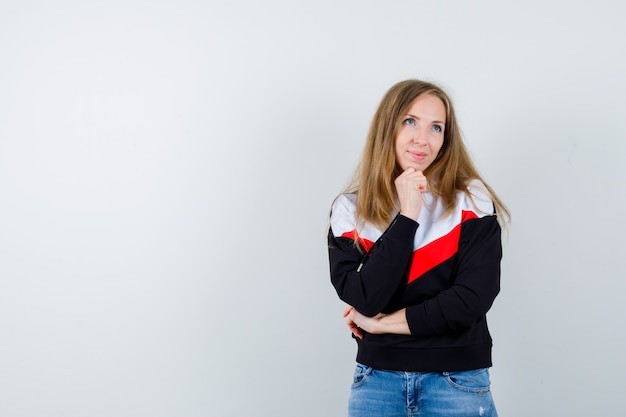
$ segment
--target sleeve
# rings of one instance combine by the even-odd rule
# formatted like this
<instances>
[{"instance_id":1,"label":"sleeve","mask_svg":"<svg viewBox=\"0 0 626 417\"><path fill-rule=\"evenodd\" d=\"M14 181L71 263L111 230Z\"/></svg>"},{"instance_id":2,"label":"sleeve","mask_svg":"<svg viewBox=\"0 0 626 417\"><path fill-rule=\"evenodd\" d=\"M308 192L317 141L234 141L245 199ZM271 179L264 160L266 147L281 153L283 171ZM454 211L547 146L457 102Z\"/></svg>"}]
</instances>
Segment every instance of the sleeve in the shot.
<instances>
[{"instance_id":1,"label":"sleeve","mask_svg":"<svg viewBox=\"0 0 626 417\"><path fill-rule=\"evenodd\" d=\"M417 336L426 336L453 332L471 326L486 315L500 289L500 261L502 256L501 239L501 229L495 214L465 221L462 226L458 252L458 260L454 270L455 278L451 286L434 297L420 304L407 307L406 312L407 321L412 335Z\"/></svg>"},{"instance_id":2,"label":"sleeve","mask_svg":"<svg viewBox=\"0 0 626 417\"><path fill-rule=\"evenodd\" d=\"M328 237L329 257L331 281L335 288L340 299L352 306L366 316L374 316L383 310L391 299L399 285L403 282L412 254L414 236L418 226L417 222L399 214L393 221L390 226L375 243L368 255L356 248L352 239L340 236L335 236L332 229L332 220Z\"/></svg>"}]
</instances>

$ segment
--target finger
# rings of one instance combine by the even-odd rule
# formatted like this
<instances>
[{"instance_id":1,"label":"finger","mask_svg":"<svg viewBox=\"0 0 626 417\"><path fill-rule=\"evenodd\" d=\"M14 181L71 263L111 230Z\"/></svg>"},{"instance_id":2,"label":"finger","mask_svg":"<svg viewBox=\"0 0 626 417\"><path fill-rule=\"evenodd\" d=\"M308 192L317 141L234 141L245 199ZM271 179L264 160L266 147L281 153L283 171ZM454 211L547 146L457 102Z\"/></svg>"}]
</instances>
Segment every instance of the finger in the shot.
<instances>
[{"instance_id":1,"label":"finger","mask_svg":"<svg viewBox=\"0 0 626 417\"><path fill-rule=\"evenodd\" d=\"M363 333L362 333L361 329L356 326L354 326L350 328L350 329L353 334L360 339L364 338L363 337Z\"/></svg>"},{"instance_id":2,"label":"finger","mask_svg":"<svg viewBox=\"0 0 626 417\"><path fill-rule=\"evenodd\" d=\"M349 315L345 317L345 322L348 326L349 327L353 326L357 326L357 325L352 314L349 314Z\"/></svg>"},{"instance_id":3,"label":"finger","mask_svg":"<svg viewBox=\"0 0 626 417\"><path fill-rule=\"evenodd\" d=\"M361 330L355 323L355 322L351 320L347 320L346 323L350 331L357 337L361 339L363 338L363 334Z\"/></svg>"},{"instance_id":4,"label":"finger","mask_svg":"<svg viewBox=\"0 0 626 417\"><path fill-rule=\"evenodd\" d=\"M354 309L353 307L348 305L349 306L346 306L343 313L343 317L347 317L350 312Z\"/></svg>"}]
</instances>

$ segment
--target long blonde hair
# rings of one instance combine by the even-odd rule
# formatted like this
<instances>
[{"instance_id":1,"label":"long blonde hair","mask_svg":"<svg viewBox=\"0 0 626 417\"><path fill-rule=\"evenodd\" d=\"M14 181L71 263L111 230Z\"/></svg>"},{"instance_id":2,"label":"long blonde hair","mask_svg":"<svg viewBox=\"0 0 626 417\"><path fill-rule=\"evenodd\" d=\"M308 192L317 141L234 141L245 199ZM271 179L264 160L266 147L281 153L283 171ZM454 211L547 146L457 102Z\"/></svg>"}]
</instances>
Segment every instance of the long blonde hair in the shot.
<instances>
[{"instance_id":1,"label":"long blonde hair","mask_svg":"<svg viewBox=\"0 0 626 417\"><path fill-rule=\"evenodd\" d=\"M482 179L474 165L464 144L457 122L452 102L442 88L428 82L417 80L406 80L393 85L384 96L373 118L366 141L361 161L357 169L353 181L345 192L356 192L358 196L356 210L357 219L372 224L382 231L387 227L398 210L394 180L402 172L396 161L395 143L402 116L406 114L412 103L421 95L431 94L441 99L446 109L446 119L444 133L444 141L438 155L431 165L423 173L428 178L429 190L443 201L448 216L456 207L456 193L461 190L471 198L467 183L476 178L484 184L493 202L501 222L508 222L510 218L509 211L490 186Z\"/></svg>"}]
</instances>

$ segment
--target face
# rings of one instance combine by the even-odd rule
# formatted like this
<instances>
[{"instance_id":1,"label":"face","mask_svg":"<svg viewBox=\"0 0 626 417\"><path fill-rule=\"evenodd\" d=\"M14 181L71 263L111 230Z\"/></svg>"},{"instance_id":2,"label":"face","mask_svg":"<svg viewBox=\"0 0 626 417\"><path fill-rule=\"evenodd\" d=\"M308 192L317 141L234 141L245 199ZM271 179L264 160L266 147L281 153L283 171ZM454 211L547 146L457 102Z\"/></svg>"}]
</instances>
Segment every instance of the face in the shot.
<instances>
[{"instance_id":1,"label":"face","mask_svg":"<svg viewBox=\"0 0 626 417\"><path fill-rule=\"evenodd\" d=\"M431 94L423 94L413 101L406 114L401 115L401 123L396 137L395 148L397 165L404 171L410 167L418 171L424 171L436 158L444 142L444 133L446 118L446 111L443 101L439 98Z\"/></svg>"}]
</instances>

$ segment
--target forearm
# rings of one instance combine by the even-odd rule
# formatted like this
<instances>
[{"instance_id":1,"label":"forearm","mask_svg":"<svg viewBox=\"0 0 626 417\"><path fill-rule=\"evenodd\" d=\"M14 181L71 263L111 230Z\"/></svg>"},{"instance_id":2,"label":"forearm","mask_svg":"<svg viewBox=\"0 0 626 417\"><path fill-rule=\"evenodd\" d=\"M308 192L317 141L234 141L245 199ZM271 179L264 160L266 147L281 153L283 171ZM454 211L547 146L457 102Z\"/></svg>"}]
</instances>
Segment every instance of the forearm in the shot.
<instances>
[{"instance_id":1,"label":"forearm","mask_svg":"<svg viewBox=\"0 0 626 417\"><path fill-rule=\"evenodd\" d=\"M420 337L456 332L472 326L478 321L483 319L500 290L500 263L501 257L500 228L495 217L489 216L484 218L471 220L466 222L463 229L456 264L456 273L453 284L448 288L418 304L408 306L406 316L413 336Z\"/></svg>"},{"instance_id":2,"label":"forearm","mask_svg":"<svg viewBox=\"0 0 626 417\"><path fill-rule=\"evenodd\" d=\"M410 262L413 251L413 238L418 226L416 222L403 216L398 216L386 233L378 240L369 255L365 256L354 247L354 241L343 237L338 230L338 236L334 235L332 228L329 232L329 253L331 280L340 298L348 304L353 306L366 315L373 316L382 311L405 278L405 273L407 266Z\"/></svg>"},{"instance_id":3,"label":"forearm","mask_svg":"<svg viewBox=\"0 0 626 417\"><path fill-rule=\"evenodd\" d=\"M344 313L344 317L346 317L348 325L358 338L360 335L353 330L354 325L355 327L371 334L392 334L411 335L406 316L406 309L399 310L390 314L382 314L372 317L365 316L350 306Z\"/></svg>"},{"instance_id":4,"label":"forearm","mask_svg":"<svg viewBox=\"0 0 626 417\"><path fill-rule=\"evenodd\" d=\"M378 322L378 333L383 334L387 333L392 334L411 335L406 316L406 309L402 309L393 313L381 316Z\"/></svg>"}]
</instances>

